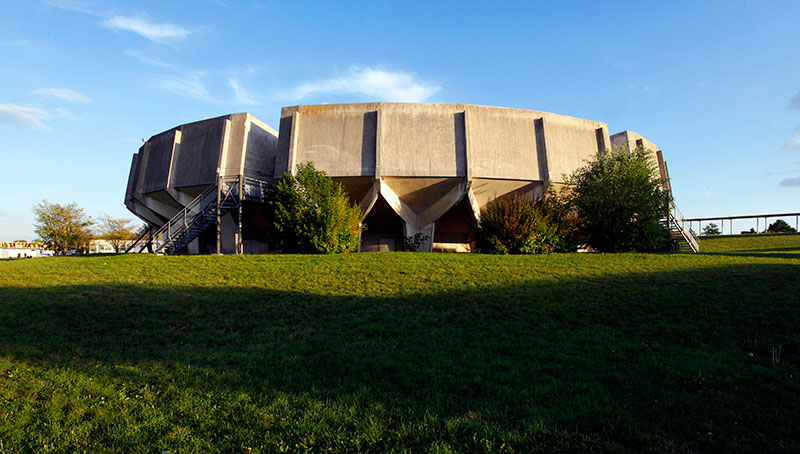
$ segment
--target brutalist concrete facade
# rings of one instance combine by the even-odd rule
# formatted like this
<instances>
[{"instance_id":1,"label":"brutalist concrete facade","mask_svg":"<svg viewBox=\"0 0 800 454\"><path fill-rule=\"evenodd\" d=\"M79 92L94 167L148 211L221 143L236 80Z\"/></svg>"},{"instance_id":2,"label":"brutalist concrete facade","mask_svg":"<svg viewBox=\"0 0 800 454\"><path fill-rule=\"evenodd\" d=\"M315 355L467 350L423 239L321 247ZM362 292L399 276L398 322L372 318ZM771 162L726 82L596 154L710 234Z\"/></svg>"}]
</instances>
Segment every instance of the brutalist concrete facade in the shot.
<instances>
[{"instance_id":1,"label":"brutalist concrete facade","mask_svg":"<svg viewBox=\"0 0 800 454\"><path fill-rule=\"evenodd\" d=\"M157 229L176 215L208 186L216 183L219 176L245 176L274 181L275 154L278 136L276 131L248 113L238 113L181 125L151 137L133 156L125 199L126 207L138 217ZM251 204L244 206L245 211L243 231L250 232L243 240L245 252L265 252L264 236L268 223L259 208ZM231 253L235 251L234 226L233 212L222 217L222 252ZM208 232L189 245L189 253L204 253L215 252L216 239L213 232Z\"/></svg>"},{"instance_id":2,"label":"brutalist concrete facade","mask_svg":"<svg viewBox=\"0 0 800 454\"><path fill-rule=\"evenodd\" d=\"M307 160L341 183L362 210L367 230L363 233L361 247L363 251L402 250L404 238L420 233L425 240L419 250L469 251L472 227L482 208L496 198L518 194L535 199L543 195L547 181L562 185L565 177L601 151L613 147L642 145L654 151L658 147L629 130L610 137L607 124L539 111L458 104L362 103L352 104L294 106L282 108L278 133L248 114L236 114L184 125L152 137L133 158L125 204L139 217L154 225L162 224L219 175L246 174L273 181ZM243 228L244 238L252 244L244 250L259 253L267 248L263 218L252 226ZM205 252L202 237L190 252Z\"/></svg>"}]
</instances>

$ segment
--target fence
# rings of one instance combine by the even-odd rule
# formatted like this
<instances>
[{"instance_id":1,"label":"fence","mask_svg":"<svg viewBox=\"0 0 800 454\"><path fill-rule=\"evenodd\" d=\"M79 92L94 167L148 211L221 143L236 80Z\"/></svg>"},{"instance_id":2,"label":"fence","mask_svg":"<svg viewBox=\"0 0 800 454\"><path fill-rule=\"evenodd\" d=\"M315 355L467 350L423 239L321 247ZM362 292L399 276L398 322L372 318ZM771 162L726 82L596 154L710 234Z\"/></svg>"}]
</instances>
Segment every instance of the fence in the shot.
<instances>
[{"instance_id":1,"label":"fence","mask_svg":"<svg viewBox=\"0 0 800 454\"><path fill-rule=\"evenodd\" d=\"M784 219L787 223L791 225L790 219L794 216L794 227L800 232L800 213L782 213L778 214L767 214L713 217L689 218L684 220L689 223L690 228L699 234L704 223L720 221L720 233L725 234L725 221L728 221L727 225L730 234L734 234L733 221L740 220L755 219L755 232L765 232L769 225L769 219L775 220L779 218L789 218L789 220ZM697 221L697 230L694 230L693 223ZM763 230L761 227L761 221L763 218ZM747 231L741 231L741 233L751 233Z\"/></svg>"}]
</instances>

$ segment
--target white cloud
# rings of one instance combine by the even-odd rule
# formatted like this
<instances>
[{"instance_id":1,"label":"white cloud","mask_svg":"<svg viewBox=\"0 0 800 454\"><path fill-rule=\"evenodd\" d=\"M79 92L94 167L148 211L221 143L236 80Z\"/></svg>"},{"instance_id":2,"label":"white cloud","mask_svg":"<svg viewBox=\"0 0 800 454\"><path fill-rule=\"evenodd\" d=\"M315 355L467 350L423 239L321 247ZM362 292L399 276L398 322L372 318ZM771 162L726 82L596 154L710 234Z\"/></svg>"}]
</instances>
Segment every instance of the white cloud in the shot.
<instances>
[{"instance_id":1,"label":"white cloud","mask_svg":"<svg viewBox=\"0 0 800 454\"><path fill-rule=\"evenodd\" d=\"M48 130L51 128L42 122L54 117L54 115L41 108L20 106L15 104L0 104L0 123L11 123L24 128Z\"/></svg>"},{"instance_id":2,"label":"white cloud","mask_svg":"<svg viewBox=\"0 0 800 454\"><path fill-rule=\"evenodd\" d=\"M780 185L784 187L796 187L800 188L800 176L797 177L787 178L781 181Z\"/></svg>"},{"instance_id":3,"label":"white cloud","mask_svg":"<svg viewBox=\"0 0 800 454\"><path fill-rule=\"evenodd\" d=\"M233 104L248 105L258 104L258 102L252 94L248 92L245 88L240 85L237 79L233 78L229 78L228 82L233 90L234 94Z\"/></svg>"},{"instance_id":4,"label":"white cloud","mask_svg":"<svg viewBox=\"0 0 800 454\"><path fill-rule=\"evenodd\" d=\"M400 102L422 102L427 100L439 91L442 87L417 81L412 75L399 71L392 72L380 69L371 68L351 67L346 76L303 84L297 87L289 94L290 98L298 100L315 93L339 93L364 95L379 101Z\"/></svg>"},{"instance_id":5,"label":"white cloud","mask_svg":"<svg viewBox=\"0 0 800 454\"><path fill-rule=\"evenodd\" d=\"M181 39L192 33L192 31L179 25L167 23L154 23L145 18L141 17L114 16L101 22L102 26L113 30L133 32L145 38L155 42L162 42L170 40Z\"/></svg>"},{"instance_id":6,"label":"white cloud","mask_svg":"<svg viewBox=\"0 0 800 454\"><path fill-rule=\"evenodd\" d=\"M77 12L90 15L98 15L98 13L84 2L80 1L72 0L46 0L45 4L64 10L69 11Z\"/></svg>"},{"instance_id":7,"label":"white cloud","mask_svg":"<svg viewBox=\"0 0 800 454\"><path fill-rule=\"evenodd\" d=\"M61 88L40 88L32 91L33 93L42 96L59 99L63 101L74 103L81 103L85 104L93 101L84 95L74 90Z\"/></svg>"},{"instance_id":8,"label":"white cloud","mask_svg":"<svg viewBox=\"0 0 800 454\"><path fill-rule=\"evenodd\" d=\"M187 76L167 76L158 83L159 87L165 90L184 96L205 101L211 101L213 100L202 80L202 74L197 73Z\"/></svg>"},{"instance_id":9,"label":"white cloud","mask_svg":"<svg viewBox=\"0 0 800 454\"><path fill-rule=\"evenodd\" d=\"M799 136L790 140L783 145L782 148L785 151L800 151L800 136Z\"/></svg>"}]
</instances>

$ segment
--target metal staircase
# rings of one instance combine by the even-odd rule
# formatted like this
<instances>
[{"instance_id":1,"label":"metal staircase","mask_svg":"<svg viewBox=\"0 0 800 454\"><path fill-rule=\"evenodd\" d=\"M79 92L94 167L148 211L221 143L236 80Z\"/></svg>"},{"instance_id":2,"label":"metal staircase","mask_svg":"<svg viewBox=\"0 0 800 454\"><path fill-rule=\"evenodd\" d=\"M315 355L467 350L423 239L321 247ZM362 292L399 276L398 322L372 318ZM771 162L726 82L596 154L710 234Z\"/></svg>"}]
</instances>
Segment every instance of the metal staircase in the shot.
<instances>
[{"instance_id":1,"label":"metal staircase","mask_svg":"<svg viewBox=\"0 0 800 454\"><path fill-rule=\"evenodd\" d=\"M210 227L217 224L222 216L234 209L239 209L239 231L241 231L241 204L243 200L251 201L264 202L267 190L270 186L269 182L257 178L237 176L220 176L215 184L211 185L189 203L170 220L144 240L144 234L131 245L126 252L133 250L138 247L140 252L149 246L150 252L158 254L178 254L183 253L191 242Z\"/></svg>"},{"instance_id":2,"label":"metal staircase","mask_svg":"<svg viewBox=\"0 0 800 454\"><path fill-rule=\"evenodd\" d=\"M691 230L690 225L672 200L670 204L669 218L667 222L674 239L685 242L693 253L699 252L699 241L695 233Z\"/></svg>"}]
</instances>

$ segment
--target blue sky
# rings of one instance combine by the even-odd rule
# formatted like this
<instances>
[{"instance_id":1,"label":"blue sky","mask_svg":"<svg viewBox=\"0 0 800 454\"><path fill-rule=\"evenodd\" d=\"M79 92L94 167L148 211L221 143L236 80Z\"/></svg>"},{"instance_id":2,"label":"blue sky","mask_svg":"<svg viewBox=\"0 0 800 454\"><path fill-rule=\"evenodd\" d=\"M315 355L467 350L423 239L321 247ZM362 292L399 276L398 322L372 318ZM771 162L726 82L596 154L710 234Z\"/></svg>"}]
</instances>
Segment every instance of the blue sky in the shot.
<instances>
[{"instance_id":1,"label":"blue sky","mask_svg":"<svg viewBox=\"0 0 800 454\"><path fill-rule=\"evenodd\" d=\"M605 122L613 133L628 129L642 134L663 149L669 166L676 203L688 217L800 211L800 2L365 2L151 1L6 0L0 20L0 152L4 168L0 182L0 241L34 238L31 206L44 198L57 203L76 202L93 216L133 217L122 204L132 155L146 138L182 123L246 110L276 128L282 105L374 101L452 102L503 106L546 111Z\"/></svg>"}]
</instances>

